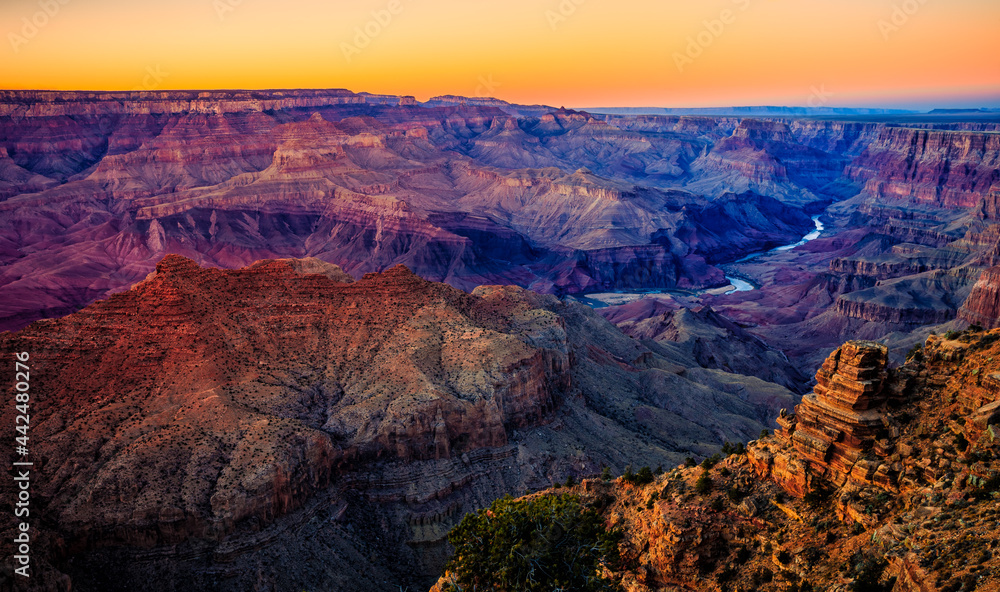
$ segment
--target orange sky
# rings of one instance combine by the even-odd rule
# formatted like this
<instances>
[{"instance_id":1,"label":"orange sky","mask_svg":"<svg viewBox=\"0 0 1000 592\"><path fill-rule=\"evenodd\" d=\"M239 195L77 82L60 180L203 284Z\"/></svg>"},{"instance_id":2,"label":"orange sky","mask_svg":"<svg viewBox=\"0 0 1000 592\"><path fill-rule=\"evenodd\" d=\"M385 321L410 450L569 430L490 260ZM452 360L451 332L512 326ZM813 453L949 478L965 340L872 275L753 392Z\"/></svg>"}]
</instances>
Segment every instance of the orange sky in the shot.
<instances>
[{"instance_id":1,"label":"orange sky","mask_svg":"<svg viewBox=\"0 0 1000 592\"><path fill-rule=\"evenodd\" d=\"M90 89L341 88L379 93L412 94L423 100L437 94L489 95L515 102L576 106L714 106L760 104L849 106L1000 106L1000 2L993 0L142 0L3 0L0 4L0 30L6 38L0 53L0 88Z\"/></svg>"}]
</instances>

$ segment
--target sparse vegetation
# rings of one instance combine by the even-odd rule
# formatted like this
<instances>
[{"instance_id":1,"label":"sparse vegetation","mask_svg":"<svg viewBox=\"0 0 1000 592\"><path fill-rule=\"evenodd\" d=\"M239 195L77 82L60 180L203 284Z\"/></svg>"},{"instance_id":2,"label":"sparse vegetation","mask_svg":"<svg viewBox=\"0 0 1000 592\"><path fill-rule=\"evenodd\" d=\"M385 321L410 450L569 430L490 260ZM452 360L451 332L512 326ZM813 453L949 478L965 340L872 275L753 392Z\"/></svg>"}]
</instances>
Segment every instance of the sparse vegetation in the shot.
<instances>
[{"instance_id":1,"label":"sparse vegetation","mask_svg":"<svg viewBox=\"0 0 1000 592\"><path fill-rule=\"evenodd\" d=\"M741 442L733 444L727 441L723 445L721 450L724 456L735 455L742 455L746 453L745 444Z\"/></svg>"},{"instance_id":2,"label":"sparse vegetation","mask_svg":"<svg viewBox=\"0 0 1000 592\"><path fill-rule=\"evenodd\" d=\"M705 458L702 462L700 466L705 470L710 470L717 464L721 461L721 456L717 454L710 457Z\"/></svg>"},{"instance_id":3,"label":"sparse vegetation","mask_svg":"<svg viewBox=\"0 0 1000 592\"><path fill-rule=\"evenodd\" d=\"M654 477L651 470L647 465L640 468L639 473L632 473L631 466L627 468L626 473L622 476L622 480L626 483L637 486L642 486L654 482Z\"/></svg>"},{"instance_id":4,"label":"sparse vegetation","mask_svg":"<svg viewBox=\"0 0 1000 592\"><path fill-rule=\"evenodd\" d=\"M619 569L621 560L618 547L622 534L606 529L597 511L583 505L579 497L569 494L544 496L526 500L515 500L508 496L495 502L488 508L467 515L449 534L448 540L455 548L455 553L447 568L453 579L444 589L454 592L489 590L500 592L545 592L558 590L603 591L621 590L621 586L601 576L604 568Z\"/></svg>"},{"instance_id":5,"label":"sparse vegetation","mask_svg":"<svg viewBox=\"0 0 1000 592\"><path fill-rule=\"evenodd\" d=\"M704 495L708 493L712 490L713 483L707 471L701 474L695 484L695 491L699 494Z\"/></svg>"}]
</instances>

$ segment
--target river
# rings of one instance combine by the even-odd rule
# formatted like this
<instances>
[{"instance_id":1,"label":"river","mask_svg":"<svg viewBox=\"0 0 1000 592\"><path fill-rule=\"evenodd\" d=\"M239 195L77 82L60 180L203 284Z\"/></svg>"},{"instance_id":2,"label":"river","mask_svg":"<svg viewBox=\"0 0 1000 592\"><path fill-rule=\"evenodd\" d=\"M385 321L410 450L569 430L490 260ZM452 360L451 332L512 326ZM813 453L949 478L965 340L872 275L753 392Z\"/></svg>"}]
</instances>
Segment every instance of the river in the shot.
<instances>
[{"instance_id":1,"label":"river","mask_svg":"<svg viewBox=\"0 0 1000 592\"><path fill-rule=\"evenodd\" d=\"M576 296L578 300L594 308L601 308L623 304L648 296L654 296L658 294L670 294L671 290L639 290L626 292L608 292ZM819 215L811 217L816 228L795 243L778 247L765 251L749 254L733 263L744 263L771 254L790 250L820 237L824 229ZM734 288L724 294L730 294L738 292L749 292L758 288L746 280L741 278L727 275L726 277Z\"/></svg>"},{"instance_id":2,"label":"river","mask_svg":"<svg viewBox=\"0 0 1000 592\"><path fill-rule=\"evenodd\" d=\"M769 250L751 254L739 259L734 263L743 263L774 253L788 251L805 244L820 237L825 228L818 215L811 217L815 225L815 229L795 243L774 248ZM739 292L747 292L757 289L754 285L747 281L738 277L726 276L726 279L730 281L734 288L726 293L727 295Z\"/></svg>"}]
</instances>

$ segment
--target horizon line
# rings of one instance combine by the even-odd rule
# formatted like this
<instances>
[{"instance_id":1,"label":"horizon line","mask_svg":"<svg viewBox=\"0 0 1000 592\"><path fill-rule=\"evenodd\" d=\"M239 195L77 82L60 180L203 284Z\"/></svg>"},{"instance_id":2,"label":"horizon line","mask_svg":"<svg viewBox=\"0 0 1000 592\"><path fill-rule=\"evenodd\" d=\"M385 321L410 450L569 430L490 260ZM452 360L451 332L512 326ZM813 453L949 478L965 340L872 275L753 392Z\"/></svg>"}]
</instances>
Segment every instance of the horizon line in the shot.
<instances>
[{"instance_id":1,"label":"horizon line","mask_svg":"<svg viewBox=\"0 0 1000 592\"><path fill-rule=\"evenodd\" d=\"M443 93L434 95L422 100L414 94L383 93L353 90L343 87L273 87L261 88L243 87L147 89L66 89L44 88L0 88L0 92L26 93L117 94L146 94L211 92L215 93L234 92L340 91L354 94L414 99L420 104L443 98L457 98L483 102L492 101L502 102L514 106L532 106L570 109L584 111L597 111L613 109L646 110L699 111L745 109L797 109L817 111L832 110L890 110L915 114L939 110L981 111L985 113L1000 111L1000 96L994 101L988 100L978 106L957 105L950 100L940 103L925 103L918 108L912 104L922 102L921 98L916 98L909 105L899 104L888 106L882 104L820 105L816 106L773 103L735 103L709 106L625 105L582 106L566 107L565 102L560 106L543 102L512 102L506 99L490 96L479 97L453 93ZM959 102L963 99L952 99Z\"/></svg>"}]
</instances>

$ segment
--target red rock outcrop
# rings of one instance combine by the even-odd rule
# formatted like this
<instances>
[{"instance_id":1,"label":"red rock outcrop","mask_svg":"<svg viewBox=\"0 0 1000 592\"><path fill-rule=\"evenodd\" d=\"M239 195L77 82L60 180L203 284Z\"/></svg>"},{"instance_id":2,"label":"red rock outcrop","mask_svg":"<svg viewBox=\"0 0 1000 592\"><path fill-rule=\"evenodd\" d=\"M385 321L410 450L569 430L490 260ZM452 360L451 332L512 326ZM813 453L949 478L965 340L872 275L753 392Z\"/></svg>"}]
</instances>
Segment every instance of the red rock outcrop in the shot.
<instances>
[{"instance_id":1,"label":"red rock outcrop","mask_svg":"<svg viewBox=\"0 0 1000 592\"><path fill-rule=\"evenodd\" d=\"M627 590L641 592L669 589L698 590L853 590L877 581L894 592L925 592L955 590L996 590L1000 584L1000 558L991 548L1000 530L994 515L1000 487L1000 414L983 430L962 419L976 417L975 406L986 400L999 402L1000 382L982 378L983 373L997 369L1000 352L1000 332L966 332L943 339L934 337L900 369L887 371L884 345L850 341L833 354L818 375L817 393L802 402L796 415L781 414L782 430L748 445L746 456L738 450L720 461L710 458L698 466L680 466L644 485L623 477L614 481L589 479L570 491L623 535L622 551L629 567L604 573ZM884 424L885 437L874 440L878 424ZM535 495L564 494L565 488ZM850 460L864 449L861 459Z\"/></svg>"},{"instance_id":2,"label":"red rock outcrop","mask_svg":"<svg viewBox=\"0 0 1000 592\"><path fill-rule=\"evenodd\" d=\"M863 464L862 455L871 449L884 430L883 410L890 396L886 388L887 370L887 347L871 342L856 341L847 343L831 354L816 375L817 384L813 392L805 396L792 416L782 414L778 421L782 428L775 436L789 444L794 452L782 453L769 448L765 445L751 450L749 457L758 474L775 480L791 493L800 497L820 486L812 479L822 479L839 487L845 484L855 470L861 470L868 477L867 468L857 468Z\"/></svg>"},{"instance_id":3,"label":"red rock outcrop","mask_svg":"<svg viewBox=\"0 0 1000 592\"><path fill-rule=\"evenodd\" d=\"M931 334L925 346L911 355L910 363L897 371L886 371L886 346L871 342L849 342L832 354L818 373L815 392L805 397L793 416L783 413L777 422L783 427L771 439L761 440L748 447L748 457L756 472L799 498L811 493L837 491L835 506L840 517L870 527L876 524L885 510L871 505L869 498L881 491L896 494L909 494L926 486L954 485L955 490L980 482L973 475L988 476L994 474L978 463L978 455L963 457L969 442L992 443L1000 420L1000 381L990 371L998 335L971 332L967 335L953 333L943 338ZM930 429L945 430L939 437L951 443L936 442L937 453L924 456L922 440ZM932 402L913 409L914 395ZM911 425L914 412L924 414L919 425Z\"/></svg>"},{"instance_id":4,"label":"red rock outcrop","mask_svg":"<svg viewBox=\"0 0 1000 592\"><path fill-rule=\"evenodd\" d=\"M991 329L1000 326L1000 267L993 267L983 271L978 280L974 285L970 294L959 310L958 317L972 324Z\"/></svg>"},{"instance_id":5,"label":"red rock outcrop","mask_svg":"<svg viewBox=\"0 0 1000 592\"><path fill-rule=\"evenodd\" d=\"M812 394L808 394L796 408L796 423L788 428L791 441L795 449L809 464L814 473L824 476L837 485L841 485L863 453L870 449L885 426L880 412L888 398L885 382L887 377L887 347L871 342L848 342L830 356L816 375L817 384Z\"/></svg>"},{"instance_id":6,"label":"red rock outcrop","mask_svg":"<svg viewBox=\"0 0 1000 592\"><path fill-rule=\"evenodd\" d=\"M156 271L136 286L62 320L39 323L19 333L0 335L4 351L30 351L34 387L47 391L33 406L34 430L48 435L31 448L36 459L44 459L47 478L32 484L71 549L93 549L111 545L151 546L175 544L195 536L220 541L249 519L267 524L297 509L360 463L455 459L483 449L503 449L510 431L547 422L571 385L569 356L560 317L544 313L516 337L509 333L510 311L494 302L422 280L401 266L355 282L334 266L316 260L263 262L235 272L200 268L193 261L171 254L158 263ZM535 332L545 333L549 349L529 345L524 339Z\"/></svg>"}]
</instances>

